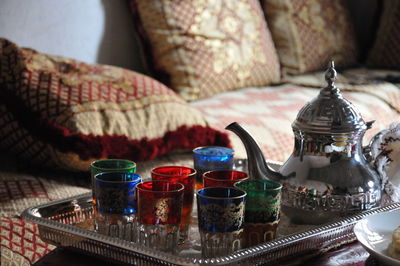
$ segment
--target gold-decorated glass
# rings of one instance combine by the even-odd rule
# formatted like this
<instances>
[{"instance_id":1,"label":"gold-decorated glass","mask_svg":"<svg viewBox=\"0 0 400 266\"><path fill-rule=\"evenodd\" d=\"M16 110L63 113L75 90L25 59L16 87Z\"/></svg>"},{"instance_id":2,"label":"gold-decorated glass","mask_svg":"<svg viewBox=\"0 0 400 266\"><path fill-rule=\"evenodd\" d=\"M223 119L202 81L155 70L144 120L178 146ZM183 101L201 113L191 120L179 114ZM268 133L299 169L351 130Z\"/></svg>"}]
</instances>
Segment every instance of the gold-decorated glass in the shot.
<instances>
[{"instance_id":1,"label":"gold-decorated glass","mask_svg":"<svg viewBox=\"0 0 400 266\"><path fill-rule=\"evenodd\" d=\"M120 159L100 159L102 160L97 160L92 162L90 166L91 176L92 191L93 197L93 203L96 204L94 176L98 174L107 172L128 173L136 173L136 163L130 160Z\"/></svg>"},{"instance_id":2,"label":"gold-decorated glass","mask_svg":"<svg viewBox=\"0 0 400 266\"><path fill-rule=\"evenodd\" d=\"M244 228L245 244L248 247L262 243L274 239L276 236L276 232L280 217L281 201L281 193L282 185L276 182L267 180L244 180L236 183L234 186L239 189L246 191L247 195L245 211L245 224Z\"/></svg>"},{"instance_id":3,"label":"gold-decorated glass","mask_svg":"<svg viewBox=\"0 0 400 266\"><path fill-rule=\"evenodd\" d=\"M198 221L201 241L202 255L206 257L224 256L243 248L243 243L242 239L244 222L244 215L246 192L237 188L227 187L209 187L201 189L197 193Z\"/></svg>"}]
</instances>

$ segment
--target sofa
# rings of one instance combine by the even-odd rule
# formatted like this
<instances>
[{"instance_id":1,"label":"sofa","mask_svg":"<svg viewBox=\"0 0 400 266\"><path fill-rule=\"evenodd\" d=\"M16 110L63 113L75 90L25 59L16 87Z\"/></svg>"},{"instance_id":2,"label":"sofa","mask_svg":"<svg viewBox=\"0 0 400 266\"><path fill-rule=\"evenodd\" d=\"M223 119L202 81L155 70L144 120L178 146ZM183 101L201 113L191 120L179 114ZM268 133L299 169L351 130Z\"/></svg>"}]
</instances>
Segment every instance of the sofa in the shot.
<instances>
[{"instance_id":1,"label":"sofa","mask_svg":"<svg viewBox=\"0 0 400 266\"><path fill-rule=\"evenodd\" d=\"M233 147L236 158L246 158L246 152L239 138L224 128L232 122L239 122L256 139L268 160L283 163L290 155L294 144L291 125L301 107L318 95L319 89L326 87L324 72L330 60L335 60L338 72L337 85L366 121L376 121L363 137L366 145L376 133L399 121L400 105L400 56L395 38L400 34L395 26L400 20L400 4L393 0L377 1L326 1L322 0L282 1L275 0L199 1L60 1L56 4L46 0L29 3L8 0L0 3L0 147L2 151L0 163L1 259L3 265L32 265L56 247L40 240L37 225L21 219L20 213L28 207L90 191L89 163L98 158L125 158L137 161L139 174L146 178L153 167L167 164L193 166L192 149L199 146L215 145ZM25 17L25 22L16 18Z\"/></svg>"}]
</instances>

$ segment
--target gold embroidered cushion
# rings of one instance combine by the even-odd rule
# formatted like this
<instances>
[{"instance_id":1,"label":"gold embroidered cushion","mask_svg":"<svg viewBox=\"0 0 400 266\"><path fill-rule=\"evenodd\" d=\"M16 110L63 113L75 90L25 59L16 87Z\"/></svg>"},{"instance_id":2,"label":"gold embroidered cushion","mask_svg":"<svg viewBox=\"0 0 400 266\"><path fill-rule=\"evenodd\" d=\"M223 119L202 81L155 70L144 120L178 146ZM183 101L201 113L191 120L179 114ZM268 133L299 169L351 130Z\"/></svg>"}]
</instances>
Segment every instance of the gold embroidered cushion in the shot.
<instances>
[{"instance_id":1,"label":"gold embroidered cushion","mask_svg":"<svg viewBox=\"0 0 400 266\"><path fill-rule=\"evenodd\" d=\"M293 1L283 0L262 0L262 6L268 22L276 48L278 52L283 74L298 74L325 69L329 60L334 60L337 68L350 66L356 63L358 52L354 30L348 11L345 6L344 0L299 0Z\"/></svg>"},{"instance_id":2,"label":"gold embroidered cushion","mask_svg":"<svg viewBox=\"0 0 400 266\"><path fill-rule=\"evenodd\" d=\"M0 39L0 148L10 150L27 161L37 165L57 167L73 170L88 170L89 163L95 159L110 157L131 159L137 162L148 160L173 151L189 149L205 145L219 145L228 146L229 142L226 135L210 127L201 113L189 105L180 97L164 85L153 79L135 72L105 65L87 64L70 59L42 54L30 49L24 49L5 39Z\"/></svg>"},{"instance_id":3,"label":"gold embroidered cushion","mask_svg":"<svg viewBox=\"0 0 400 266\"><path fill-rule=\"evenodd\" d=\"M190 101L209 97L222 92L252 86L264 86L280 80L280 68L278 58L260 6L257 0L221 0L217 1L209 0L180 1L166 0L148 0L146 1L132 1L132 8L138 30L142 37L147 54L155 76L178 92L185 100Z\"/></svg>"},{"instance_id":4,"label":"gold embroidered cushion","mask_svg":"<svg viewBox=\"0 0 400 266\"><path fill-rule=\"evenodd\" d=\"M379 27L377 32L375 41L373 46L369 54L367 61L367 65L371 67L376 67L391 68L400 69L400 1L386 0L383 3L383 11L381 15Z\"/></svg>"}]
</instances>

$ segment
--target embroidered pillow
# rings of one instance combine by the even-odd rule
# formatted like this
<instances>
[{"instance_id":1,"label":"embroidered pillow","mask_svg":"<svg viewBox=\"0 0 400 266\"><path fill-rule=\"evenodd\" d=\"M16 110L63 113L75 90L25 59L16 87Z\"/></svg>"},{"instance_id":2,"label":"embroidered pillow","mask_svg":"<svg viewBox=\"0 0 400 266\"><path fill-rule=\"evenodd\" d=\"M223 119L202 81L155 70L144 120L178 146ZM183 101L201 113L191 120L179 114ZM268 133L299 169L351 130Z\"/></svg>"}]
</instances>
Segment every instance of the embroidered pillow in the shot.
<instances>
[{"instance_id":1,"label":"embroidered pillow","mask_svg":"<svg viewBox=\"0 0 400 266\"><path fill-rule=\"evenodd\" d=\"M376 67L391 68L400 69L400 1L394 0L384 0L383 3L383 11L381 15L379 27L377 32L375 41L373 46L369 54L367 61L367 65L371 67Z\"/></svg>"},{"instance_id":2,"label":"embroidered pillow","mask_svg":"<svg viewBox=\"0 0 400 266\"><path fill-rule=\"evenodd\" d=\"M153 69L153 73L158 79L167 84L181 95L185 100L190 101L209 97L222 92L253 86L264 86L280 80L280 68L278 58L260 6L258 0L222 0L216 1L210 0L196 1L156 0L141 1L133 0L131 5L139 33L142 37L148 58L149 64Z\"/></svg>"},{"instance_id":3,"label":"embroidered pillow","mask_svg":"<svg viewBox=\"0 0 400 266\"><path fill-rule=\"evenodd\" d=\"M170 152L184 149L188 150L205 145L221 145L228 146L229 142L226 135L210 127L204 117L171 90L157 81L141 74L120 68L103 65L88 64L61 57L45 55L30 49L24 49L5 39L0 39L0 148L10 150L27 161L38 165L59 167L71 170L88 170L89 162L95 159L110 157L131 159L137 162L151 159Z\"/></svg>"},{"instance_id":4,"label":"embroidered pillow","mask_svg":"<svg viewBox=\"0 0 400 266\"><path fill-rule=\"evenodd\" d=\"M329 60L334 60L336 67L340 68L352 65L356 63L358 52L353 24L351 22L348 10L346 8L344 0L299 0L293 1L271 0L262 0L262 6L272 34L282 67L282 71L286 74L299 74L313 71L326 69Z\"/></svg>"}]
</instances>

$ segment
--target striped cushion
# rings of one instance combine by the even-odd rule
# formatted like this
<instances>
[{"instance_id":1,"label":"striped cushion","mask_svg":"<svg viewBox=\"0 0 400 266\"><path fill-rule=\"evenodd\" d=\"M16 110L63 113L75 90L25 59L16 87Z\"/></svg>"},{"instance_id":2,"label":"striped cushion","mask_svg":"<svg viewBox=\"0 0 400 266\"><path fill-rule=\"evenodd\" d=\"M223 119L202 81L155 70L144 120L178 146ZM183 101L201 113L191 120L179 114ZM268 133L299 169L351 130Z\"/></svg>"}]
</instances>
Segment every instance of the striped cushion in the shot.
<instances>
[{"instance_id":1,"label":"striped cushion","mask_svg":"<svg viewBox=\"0 0 400 266\"><path fill-rule=\"evenodd\" d=\"M201 113L189 105L171 90L157 81L135 72L115 67L83 63L70 59L42 54L30 49L23 49L8 40L0 39L0 147L5 148L34 164L59 167L74 170L87 170L90 160L107 157L132 159L138 162L150 159L176 150L189 149L204 145L228 145L228 140L225 134L211 128Z\"/></svg>"}]
</instances>

